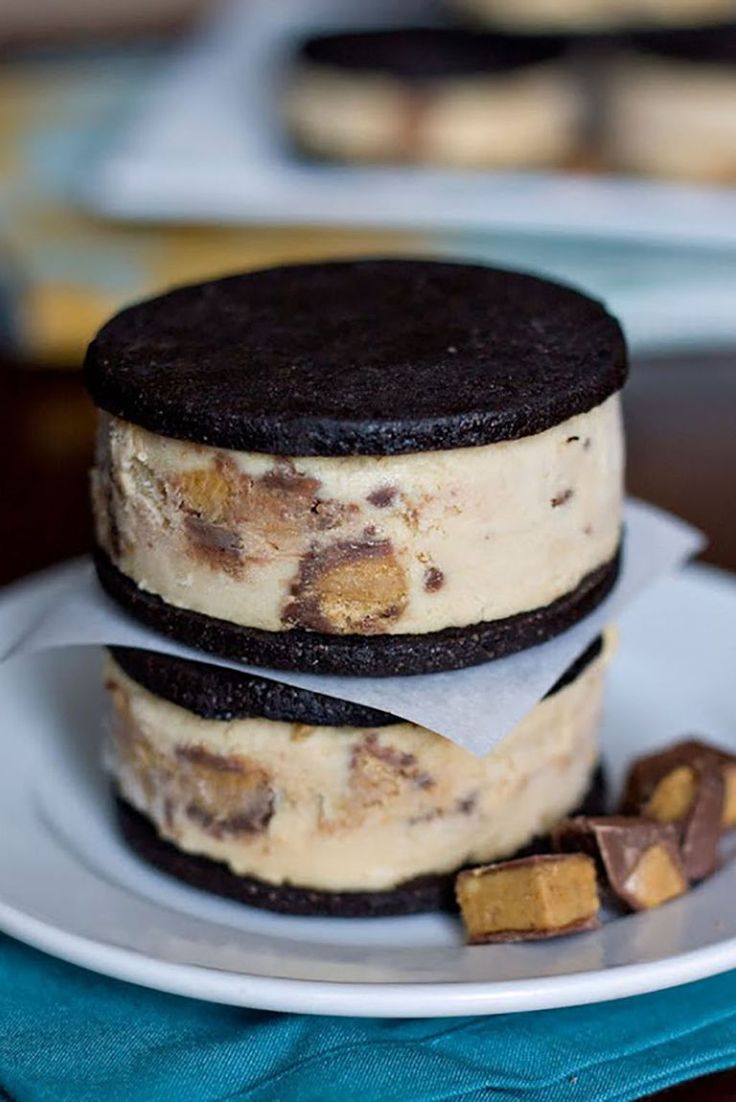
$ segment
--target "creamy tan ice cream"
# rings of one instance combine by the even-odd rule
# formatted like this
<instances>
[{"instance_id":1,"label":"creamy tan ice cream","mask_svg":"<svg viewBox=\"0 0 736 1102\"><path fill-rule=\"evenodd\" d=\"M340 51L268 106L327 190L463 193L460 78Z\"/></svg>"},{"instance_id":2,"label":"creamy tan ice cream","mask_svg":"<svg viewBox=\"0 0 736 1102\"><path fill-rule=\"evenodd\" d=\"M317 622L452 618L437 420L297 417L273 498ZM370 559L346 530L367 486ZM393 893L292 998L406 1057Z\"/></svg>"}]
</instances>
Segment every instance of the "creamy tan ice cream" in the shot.
<instances>
[{"instance_id":1,"label":"creamy tan ice cream","mask_svg":"<svg viewBox=\"0 0 736 1102\"><path fill-rule=\"evenodd\" d=\"M544 699L490 755L480 759L428 730L403 722L373 729L320 727L254 718L225 721L203 719L146 691L110 661L106 675L113 708L110 767L122 797L153 821L160 834L186 852L222 861L236 874L251 876L275 885L288 884L328 891L381 891L423 874L450 872L467 863L482 862L509 855L575 808L588 788L598 755L597 740L605 660L604 652L571 683Z\"/></svg>"},{"instance_id":2,"label":"creamy tan ice cream","mask_svg":"<svg viewBox=\"0 0 736 1102\"><path fill-rule=\"evenodd\" d=\"M616 394L597 407L536 435L482 446L382 456L284 458L208 447L161 436L114 417L102 417L94 490L98 541L117 567L143 589L173 605L238 624L276 632L296 627L334 634L426 633L495 620L551 604L615 556L621 532L623 446L619 399Z\"/></svg>"}]
</instances>

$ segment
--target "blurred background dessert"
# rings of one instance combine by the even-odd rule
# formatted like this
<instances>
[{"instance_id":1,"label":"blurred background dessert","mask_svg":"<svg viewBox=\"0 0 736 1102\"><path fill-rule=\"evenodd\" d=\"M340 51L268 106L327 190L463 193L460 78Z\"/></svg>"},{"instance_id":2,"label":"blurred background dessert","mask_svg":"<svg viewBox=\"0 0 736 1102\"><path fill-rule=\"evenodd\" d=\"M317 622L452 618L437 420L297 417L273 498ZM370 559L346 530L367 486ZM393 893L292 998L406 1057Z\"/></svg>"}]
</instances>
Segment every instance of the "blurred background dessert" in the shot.
<instances>
[{"instance_id":1,"label":"blurred background dessert","mask_svg":"<svg viewBox=\"0 0 736 1102\"><path fill-rule=\"evenodd\" d=\"M720 184L736 182L736 25L732 26L642 34L629 38L625 52L615 62L607 99L607 158L614 168L650 175Z\"/></svg>"},{"instance_id":2,"label":"blurred background dessert","mask_svg":"<svg viewBox=\"0 0 736 1102\"><path fill-rule=\"evenodd\" d=\"M301 46L286 96L285 115L297 146L309 154L353 161L400 161L468 167L512 167L562 164L578 150L585 103L573 69L565 63L566 39L558 37L522 37L445 27L406 27L397 29L324 35L309 39Z\"/></svg>"}]
</instances>

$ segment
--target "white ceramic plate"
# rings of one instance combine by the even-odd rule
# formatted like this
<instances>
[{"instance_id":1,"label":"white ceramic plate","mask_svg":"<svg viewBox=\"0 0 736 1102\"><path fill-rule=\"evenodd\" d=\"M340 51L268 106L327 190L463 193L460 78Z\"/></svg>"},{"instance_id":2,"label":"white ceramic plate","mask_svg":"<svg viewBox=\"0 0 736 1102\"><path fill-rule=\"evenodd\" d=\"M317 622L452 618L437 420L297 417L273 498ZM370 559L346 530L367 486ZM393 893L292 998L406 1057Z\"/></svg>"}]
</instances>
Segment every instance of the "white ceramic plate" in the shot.
<instances>
[{"instance_id":1,"label":"white ceramic plate","mask_svg":"<svg viewBox=\"0 0 736 1102\"><path fill-rule=\"evenodd\" d=\"M272 915L202 894L146 867L116 838L105 779L99 764L101 695L98 652L73 650L14 660L0 670L5 761L0 776L0 928L45 951L103 973L162 990L225 1003L286 1011L375 1016L442 1016L530 1010L601 1001L677 985L736 966L736 864L730 864L685 897L650 913L609 919L599 931L542 943L467 948L458 921L446 915L373 920L306 919ZM658 584L623 616L621 648L612 670L604 744L614 782L629 757L688 732L699 732L736 748L736 581L700 566Z\"/></svg>"}]
</instances>

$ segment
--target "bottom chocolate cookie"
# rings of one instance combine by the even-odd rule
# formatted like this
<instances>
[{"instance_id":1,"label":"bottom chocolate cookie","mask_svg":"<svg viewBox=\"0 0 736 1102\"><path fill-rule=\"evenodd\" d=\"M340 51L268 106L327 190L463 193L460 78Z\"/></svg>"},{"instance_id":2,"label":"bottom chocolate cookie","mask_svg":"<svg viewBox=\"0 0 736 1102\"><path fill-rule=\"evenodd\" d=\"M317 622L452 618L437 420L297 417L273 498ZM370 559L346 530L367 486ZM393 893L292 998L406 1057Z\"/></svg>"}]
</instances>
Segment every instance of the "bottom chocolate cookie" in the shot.
<instances>
[{"instance_id":1,"label":"bottom chocolate cookie","mask_svg":"<svg viewBox=\"0 0 736 1102\"><path fill-rule=\"evenodd\" d=\"M125 840L132 850L146 862L196 888L260 908L293 915L353 918L394 916L438 910L456 910L453 887L455 874L429 875L409 880L390 890L359 892L335 892L319 891L287 885L273 885L252 877L236 875L224 864L209 858L187 853L160 837L151 822L122 798L116 797L116 811L118 824ZM599 767L582 804L573 814L595 815L605 813L606 785L603 770ZM540 837L521 850L516 856L549 851L549 837Z\"/></svg>"},{"instance_id":2,"label":"bottom chocolate cookie","mask_svg":"<svg viewBox=\"0 0 736 1102\"><path fill-rule=\"evenodd\" d=\"M98 578L105 592L135 619L169 637L209 653L265 667L311 673L373 677L415 675L471 667L523 650L551 639L584 618L604 600L617 581L623 554L621 544L614 558L585 576L575 589L543 607L487 622L422 634L333 635L297 628L286 631L267 631L251 628L169 604L153 593L145 591L118 569L105 552L98 548L94 557Z\"/></svg>"}]
</instances>

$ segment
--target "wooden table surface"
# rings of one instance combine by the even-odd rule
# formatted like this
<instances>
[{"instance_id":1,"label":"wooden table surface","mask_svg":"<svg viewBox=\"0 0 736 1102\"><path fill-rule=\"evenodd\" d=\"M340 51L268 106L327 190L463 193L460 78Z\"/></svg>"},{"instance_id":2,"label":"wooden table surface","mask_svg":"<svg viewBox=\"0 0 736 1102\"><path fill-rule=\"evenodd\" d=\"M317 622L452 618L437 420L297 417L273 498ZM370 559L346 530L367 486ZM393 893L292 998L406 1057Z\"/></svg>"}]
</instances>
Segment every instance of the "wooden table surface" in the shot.
<instances>
[{"instance_id":1,"label":"wooden table surface","mask_svg":"<svg viewBox=\"0 0 736 1102\"><path fill-rule=\"evenodd\" d=\"M706 531L711 541L703 557L713 563L736 571L736 355L736 351L636 361L626 398L629 459L628 490L677 513ZM87 499L87 472L91 452L94 417L77 374L0 365L0 437L2 441L3 507L0 511L0 584L86 550L90 547L91 531ZM721 1102L736 1097L736 1070L695 1081L655 1097L680 1102Z\"/></svg>"}]
</instances>

